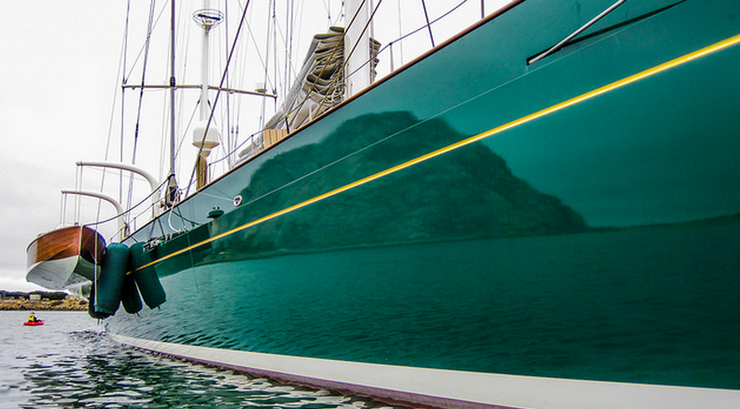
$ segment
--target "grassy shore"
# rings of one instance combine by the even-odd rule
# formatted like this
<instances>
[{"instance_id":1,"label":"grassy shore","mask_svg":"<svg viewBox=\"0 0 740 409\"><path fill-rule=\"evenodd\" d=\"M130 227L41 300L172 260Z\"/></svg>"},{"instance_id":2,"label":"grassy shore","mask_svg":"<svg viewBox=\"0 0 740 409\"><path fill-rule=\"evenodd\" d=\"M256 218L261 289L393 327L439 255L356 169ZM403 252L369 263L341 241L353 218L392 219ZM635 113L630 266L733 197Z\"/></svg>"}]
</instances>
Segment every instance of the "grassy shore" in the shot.
<instances>
[{"instance_id":1,"label":"grassy shore","mask_svg":"<svg viewBox=\"0 0 740 409\"><path fill-rule=\"evenodd\" d=\"M65 299L63 300L37 301L25 300L0 300L0 310L8 311L9 310L34 311L87 311L87 302L80 299Z\"/></svg>"}]
</instances>

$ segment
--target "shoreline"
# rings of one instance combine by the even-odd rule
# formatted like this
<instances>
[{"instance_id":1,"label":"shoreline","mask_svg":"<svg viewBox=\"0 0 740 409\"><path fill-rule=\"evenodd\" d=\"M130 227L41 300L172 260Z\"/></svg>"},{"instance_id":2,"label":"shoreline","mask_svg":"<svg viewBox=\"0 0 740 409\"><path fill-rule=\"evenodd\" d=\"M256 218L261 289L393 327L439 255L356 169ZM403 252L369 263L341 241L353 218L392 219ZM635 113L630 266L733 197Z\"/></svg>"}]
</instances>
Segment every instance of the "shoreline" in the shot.
<instances>
[{"instance_id":1,"label":"shoreline","mask_svg":"<svg viewBox=\"0 0 740 409\"><path fill-rule=\"evenodd\" d=\"M51 300L47 301L25 300L0 300L0 311L86 311L88 308L87 302L80 299L66 299L62 300Z\"/></svg>"}]
</instances>

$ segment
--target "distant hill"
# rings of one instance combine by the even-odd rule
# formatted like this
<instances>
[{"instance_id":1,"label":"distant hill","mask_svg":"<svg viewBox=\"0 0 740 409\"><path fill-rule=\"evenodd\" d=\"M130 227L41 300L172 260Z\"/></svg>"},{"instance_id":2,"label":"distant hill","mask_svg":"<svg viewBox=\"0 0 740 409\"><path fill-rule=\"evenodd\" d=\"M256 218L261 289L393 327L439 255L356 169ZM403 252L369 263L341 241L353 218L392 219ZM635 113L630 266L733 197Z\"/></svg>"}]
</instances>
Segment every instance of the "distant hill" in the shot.
<instances>
[{"instance_id":1,"label":"distant hill","mask_svg":"<svg viewBox=\"0 0 740 409\"><path fill-rule=\"evenodd\" d=\"M64 292L54 292L34 291L27 293L25 292L0 290L0 310L43 311L53 310L66 311L87 311L87 302ZM32 295L38 296L39 300L30 300Z\"/></svg>"}]
</instances>

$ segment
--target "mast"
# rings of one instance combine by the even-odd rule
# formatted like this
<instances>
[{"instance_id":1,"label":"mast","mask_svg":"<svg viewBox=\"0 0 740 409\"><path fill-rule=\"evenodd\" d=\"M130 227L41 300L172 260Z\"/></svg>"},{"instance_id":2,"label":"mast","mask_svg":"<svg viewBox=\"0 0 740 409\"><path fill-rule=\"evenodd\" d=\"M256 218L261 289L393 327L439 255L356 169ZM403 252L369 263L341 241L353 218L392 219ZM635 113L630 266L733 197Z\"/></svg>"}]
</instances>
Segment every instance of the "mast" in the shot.
<instances>
[{"instance_id":1,"label":"mast","mask_svg":"<svg viewBox=\"0 0 740 409\"><path fill-rule=\"evenodd\" d=\"M193 131L193 145L199 148L199 154L196 159L197 187L199 189L208 183L208 176L207 157L212 149L219 145L220 134L214 125L209 122L208 83L209 33L211 29L223 21L223 13L217 10L208 9L208 1L206 1L204 9L196 11L193 16L194 21L204 30L202 45L201 77L200 120L196 125Z\"/></svg>"},{"instance_id":2,"label":"mast","mask_svg":"<svg viewBox=\"0 0 740 409\"><path fill-rule=\"evenodd\" d=\"M371 63L371 49L370 38L371 34L370 19L372 7L372 0L345 0L345 17L346 23L344 43L344 53L346 61L346 67L344 71L345 79L345 100L372 84L373 78Z\"/></svg>"},{"instance_id":3,"label":"mast","mask_svg":"<svg viewBox=\"0 0 740 409\"><path fill-rule=\"evenodd\" d=\"M175 169L176 132L175 129L175 91L176 87L175 72L175 0L171 0L171 51L170 68L171 74L170 81L170 165L167 188L165 196L165 205L169 208L173 206L179 201L179 188L176 180Z\"/></svg>"}]
</instances>

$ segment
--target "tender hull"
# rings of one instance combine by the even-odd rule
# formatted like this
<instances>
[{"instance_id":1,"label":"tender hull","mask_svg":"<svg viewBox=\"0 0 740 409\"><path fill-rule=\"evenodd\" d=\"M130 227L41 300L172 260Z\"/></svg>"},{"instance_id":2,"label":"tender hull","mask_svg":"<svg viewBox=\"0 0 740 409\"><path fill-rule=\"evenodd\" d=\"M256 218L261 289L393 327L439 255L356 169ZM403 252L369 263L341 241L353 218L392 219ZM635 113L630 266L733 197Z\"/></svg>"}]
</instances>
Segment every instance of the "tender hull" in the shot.
<instances>
[{"instance_id":1,"label":"tender hull","mask_svg":"<svg viewBox=\"0 0 740 409\"><path fill-rule=\"evenodd\" d=\"M37 284L49 289L60 290L75 288L91 282L102 260L105 249L105 240L95 231L85 226L73 226L59 229L40 235L27 247L27 281Z\"/></svg>"},{"instance_id":2,"label":"tender hull","mask_svg":"<svg viewBox=\"0 0 740 409\"><path fill-rule=\"evenodd\" d=\"M613 2L609 1L523 2L357 97L225 176L179 206L168 222L189 232L161 240L150 255L154 266L167 292L167 303L139 318L120 314L110 319L110 331L137 338L191 345L324 359L551 378L666 385L730 389L714 394L702 389L698 402L715 408L740 404L740 273L740 86L736 68L740 62L740 5L729 1L629 1L559 52L529 66L527 59L550 47ZM238 195L242 202L212 222L205 219L210 208ZM145 241L167 222L142 228L130 241ZM506 407L549 407L526 399L522 391L519 402L506 402ZM660 406L687 401L678 393L658 398ZM633 408L633 401L614 392L614 404ZM583 407L590 390L583 390L573 407ZM461 401L485 403L472 396Z\"/></svg>"}]
</instances>

